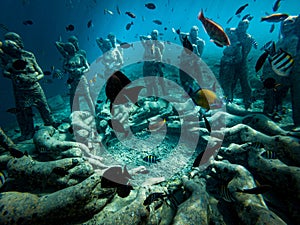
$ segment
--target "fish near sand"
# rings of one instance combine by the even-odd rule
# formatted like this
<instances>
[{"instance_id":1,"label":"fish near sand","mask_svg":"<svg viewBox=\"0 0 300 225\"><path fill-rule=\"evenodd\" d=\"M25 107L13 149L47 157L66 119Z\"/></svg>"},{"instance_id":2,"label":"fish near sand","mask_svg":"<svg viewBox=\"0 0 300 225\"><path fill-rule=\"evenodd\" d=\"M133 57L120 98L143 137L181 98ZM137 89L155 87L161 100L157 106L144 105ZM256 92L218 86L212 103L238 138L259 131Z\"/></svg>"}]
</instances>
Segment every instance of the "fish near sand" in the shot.
<instances>
[{"instance_id":1,"label":"fish near sand","mask_svg":"<svg viewBox=\"0 0 300 225\"><path fill-rule=\"evenodd\" d=\"M198 15L198 18L202 23L207 33L213 42L219 47L228 46L230 45L230 41L223 28L218 24L212 20L205 18L203 11L204 10L201 10Z\"/></svg>"}]
</instances>

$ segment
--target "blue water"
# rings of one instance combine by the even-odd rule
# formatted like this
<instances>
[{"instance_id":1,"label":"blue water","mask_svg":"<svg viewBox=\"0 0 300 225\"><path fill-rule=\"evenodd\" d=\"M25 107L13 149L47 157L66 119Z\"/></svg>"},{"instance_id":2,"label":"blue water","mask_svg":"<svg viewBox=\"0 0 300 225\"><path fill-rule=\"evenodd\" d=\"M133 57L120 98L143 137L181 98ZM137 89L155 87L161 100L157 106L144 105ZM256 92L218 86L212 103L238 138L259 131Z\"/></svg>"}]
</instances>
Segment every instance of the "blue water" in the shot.
<instances>
[{"instance_id":1,"label":"blue water","mask_svg":"<svg viewBox=\"0 0 300 225\"><path fill-rule=\"evenodd\" d=\"M224 27L236 27L240 19L235 16L230 23L226 24L227 20L233 15L239 7L247 3L250 5L242 12L242 16L250 12L254 17L248 31L257 41L260 46L270 40L277 40L279 31L279 24L276 24L275 32L269 33L271 24L266 22L260 22L260 17L272 12L273 0L240 1L234 0L217 0L177 1L173 0L163 1L152 1L156 5L156 10L147 9L144 5L151 1L133 0L114 0L107 1L100 0L1 0L0 23L6 25L10 31L16 32L22 36L26 48L34 53L40 66L45 70L50 70L51 66L62 68L62 59L54 44L60 36L64 42L71 35L75 35L79 38L80 47L86 50L88 60L91 64L101 53L95 42L96 37L105 37L110 32L114 32L119 40L130 42L138 41L138 34L149 34L153 28L164 34L161 39L179 44L179 39L173 40L177 35L170 31L172 27L188 32L191 26L196 25L200 26L199 36L206 41L203 58L213 56L222 57L222 49L215 46L209 39L197 17L200 8L205 11L205 16L212 19ZM5 112L7 108L14 107L14 102L11 81L1 76L0 89L0 110L1 126L15 120L15 116ZM67 93L65 80L55 80L50 84L42 84L47 97ZM299 15L300 1L294 0L286 0L282 1L278 12L283 12L292 15ZM66 31L65 27L70 24L75 25L75 30L71 32ZM124 14L128 11L133 12L137 17L133 19ZM133 20L134 24L128 32L124 27ZM23 20L33 20L33 25L23 25ZM104 14L104 9L111 10L115 15ZM163 25L158 25L152 22L156 19L161 20ZM92 27L88 29L87 22L92 19ZM6 31L0 30L0 41ZM121 15L117 14L116 5L121 9Z\"/></svg>"}]
</instances>

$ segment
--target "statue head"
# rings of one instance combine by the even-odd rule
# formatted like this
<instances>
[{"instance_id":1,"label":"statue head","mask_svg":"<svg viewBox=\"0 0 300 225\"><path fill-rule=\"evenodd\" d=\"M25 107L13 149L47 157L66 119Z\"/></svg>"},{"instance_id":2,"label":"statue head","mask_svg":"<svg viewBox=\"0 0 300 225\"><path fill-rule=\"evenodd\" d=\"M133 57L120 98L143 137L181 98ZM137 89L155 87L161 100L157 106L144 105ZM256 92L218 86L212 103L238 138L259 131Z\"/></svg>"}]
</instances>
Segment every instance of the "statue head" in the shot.
<instances>
[{"instance_id":1,"label":"statue head","mask_svg":"<svg viewBox=\"0 0 300 225\"><path fill-rule=\"evenodd\" d=\"M24 45L21 37L16 33L12 32L9 32L5 34L4 37L5 40L10 40L16 43L19 47L23 49L24 47Z\"/></svg>"},{"instance_id":2,"label":"statue head","mask_svg":"<svg viewBox=\"0 0 300 225\"><path fill-rule=\"evenodd\" d=\"M290 16L285 19L285 20L281 22L281 25L280 30L283 37L285 37L289 35L297 33L296 32L296 25L297 25L296 21L298 17L299 16Z\"/></svg>"},{"instance_id":3,"label":"statue head","mask_svg":"<svg viewBox=\"0 0 300 225\"><path fill-rule=\"evenodd\" d=\"M151 33L151 39L154 40L158 40L158 34L159 34L158 30L153 30Z\"/></svg>"}]
</instances>

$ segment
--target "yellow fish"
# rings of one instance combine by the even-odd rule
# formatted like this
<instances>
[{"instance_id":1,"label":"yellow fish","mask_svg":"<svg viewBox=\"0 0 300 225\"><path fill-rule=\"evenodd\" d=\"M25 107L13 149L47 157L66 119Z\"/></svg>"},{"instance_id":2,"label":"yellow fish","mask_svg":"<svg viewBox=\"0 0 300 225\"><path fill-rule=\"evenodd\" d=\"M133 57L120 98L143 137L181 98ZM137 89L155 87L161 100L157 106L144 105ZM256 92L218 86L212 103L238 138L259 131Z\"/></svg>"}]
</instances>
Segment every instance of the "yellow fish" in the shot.
<instances>
[{"instance_id":1,"label":"yellow fish","mask_svg":"<svg viewBox=\"0 0 300 225\"><path fill-rule=\"evenodd\" d=\"M210 111L210 105L215 104L218 98L215 92L212 91L207 89L200 89L194 93L193 96L194 103L199 106L200 106L208 111L209 109Z\"/></svg>"}]
</instances>

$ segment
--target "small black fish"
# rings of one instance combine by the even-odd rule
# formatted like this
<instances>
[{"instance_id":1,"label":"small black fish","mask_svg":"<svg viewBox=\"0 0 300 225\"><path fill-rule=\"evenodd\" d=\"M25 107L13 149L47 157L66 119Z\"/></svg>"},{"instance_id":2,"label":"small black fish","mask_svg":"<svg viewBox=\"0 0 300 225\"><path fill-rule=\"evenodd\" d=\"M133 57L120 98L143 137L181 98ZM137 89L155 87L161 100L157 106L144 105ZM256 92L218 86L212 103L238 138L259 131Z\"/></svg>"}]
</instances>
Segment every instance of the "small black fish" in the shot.
<instances>
[{"instance_id":1,"label":"small black fish","mask_svg":"<svg viewBox=\"0 0 300 225\"><path fill-rule=\"evenodd\" d=\"M269 54L266 50L258 59L255 66L255 71L257 72L261 69L267 58Z\"/></svg>"},{"instance_id":2,"label":"small black fish","mask_svg":"<svg viewBox=\"0 0 300 225\"><path fill-rule=\"evenodd\" d=\"M126 42L122 42L121 44L120 42L120 47L124 49L127 49L134 46L133 45L132 43L130 44Z\"/></svg>"},{"instance_id":3,"label":"small black fish","mask_svg":"<svg viewBox=\"0 0 300 225\"><path fill-rule=\"evenodd\" d=\"M249 4L246 4L242 6L236 11L235 15L239 15Z\"/></svg>"},{"instance_id":4,"label":"small black fish","mask_svg":"<svg viewBox=\"0 0 300 225\"><path fill-rule=\"evenodd\" d=\"M88 29L89 28L92 27L93 23L92 25L92 20L89 20L87 24Z\"/></svg>"},{"instance_id":5,"label":"small black fish","mask_svg":"<svg viewBox=\"0 0 300 225\"><path fill-rule=\"evenodd\" d=\"M259 186L249 189L237 189L236 192L251 194L262 194L271 190L272 188L272 186L268 185L259 185Z\"/></svg>"},{"instance_id":6,"label":"small black fish","mask_svg":"<svg viewBox=\"0 0 300 225\"><path fill-rule=\"evenodd\" d=\"M121 12L118 5L116 5L116 9L118 14L121 15Z\"/></svg>"},{"instance_id":7,"label":"small black fish","mask_svg":"<svg viewBox=\"0 0 300 225\"><path fill-rule=\"evenodd\" d=\"M31 20L25 20L24 22L23 20L23 25L33 25L33 21Z\"/></svg>"},{"instance_id":8,"label":"small black fish","mask_svg":"<svg viewBox=\"0 0 300 225\"><path fill-rule=\"evenodd\" d=\"M129 30L133 24L133 22L129 23L128 23L125 28L127 30Z\"/></svg>"},{"instance_id":9,"label":"small black fish","mask_svg":"<svg viewBox=\"0 0 300 225\"><path fill-rule=\"evenodd\" d=\"M275 12L279 9L281 0L276 0L273 6L273 12Z\"/></svg>"},{"instance_id":10,"label":"small black fish","mask_svg":"<svg viewBox=\"0 0 300 225\"><path fill-rule=\"evenodd\" d=\"M270 28L269 32L272 33L275 29L275 24L273 23Z\"/></svg>"},{"instance_id":11,"label":"small black fish","mask_svg":"<svg viewBox=\"0 0 300 225\"><path fill-rule=\"evenodd\" d=\"M233 16L232 16L227 20L226 24L229 24L230 22L233 18Z\"/></svg>"},{"instance_id":12,"label":"small black fish","mask_svg":"<svg viewBox=\"0 0 300 225\"><path fill-rule=\"evenodd\" d=\"M166 195L168 194L162 193L154 192L156 193L151 193L144 201L143 205L146 206L150 205L150 204L159 199L161 199L168 196Z\"/></svg>"},{"instance_id":13,"label":"small black fish","mask_svg":"<svg viewBox=\"0 0 300 225\"><path fill-rule=\"evenodd\" d=\"M156 163L161 161L162 160L157 157L152 155L149 155L145 157L142 159L146 162L152 163Z\"/></svg>"},{"instance_id":14,"label":"small black fish","mask_svg":"<svg viewBox=\"0 0 300 225\"><path fill-rule=\"evenodd\" d=\"M158 25L162 25L162 22L159 20L153 20L154 23Z\"/></svg>"},{"instance_id":15,"label":"small black fish","mask_svg":"<svg viewBox=\"0 0 300 225\"><path fill-rule=\"evenodd\" d=\"M66 27L66 31L74 31L75 28L74 25L70 24L67 26Z\"/></svg>"},{"instance_id":16,"label":"small black fish","mask_svg":"<svg viewBox=\"0 0 300 225\"><path fill-rule=\"evenodd\" d=\"M145 7L152 10L156 8L155 4L151 3L147 3L146 5L145 3Z\"/></svg>"},{"instance_id":17,"label":"small black fish","mask_svg":"<svg viewBox=\"0 0 300 225\"><path fill-rule=\"evenodd\" d=\"M200 163L205 151L202 151L196 158L193 163L192 167L197 167L201 164Z\"/></svg>"},{"instance_id":18,"label":"small black fish","mask_svg":"<svg viewBox=\"0 0 300 225\"><path fill-rule=\"evenodd\" d=\"M27 62L23 60L19 59L17 60L15 60L12 65L14 69L19 70L24 70L26 68Z\"/></svg>"},{"instance_id":19,"label":"small black fish","mask_svg":"<svg viewBox=\"0 0 300 225\"><path fill-rule=\"evenodd\" d=\"M169 28L165 27L164 26L164 30L167 30Z\"/></svg>"},{"instance_id":20,"label":"small black fish","mask_svg":"<svg viewBox=\"0 0 300 225\"><path fill-rule=\"evenodd\" d=\"M133 13L128 11L124 13L126 14L130 17L132 18L136 18L136 15Z\"/></svg>"},{"instance_id":21,"label":"small black fish","mask_svg":"<svg viewBox=\"0 0 300 225\"><path fill-rule=\"evenodd\" d=\"M190 55L193 51L193 46L189 40L188 41L188 37L186 34L183 38L183 46L186 53Z\"/></svg>"},{"instance_id":22,"label":"small black fish","mask_svg":"<svg viewBox=\"0 0 300 225\"><path fill-rule=\"evenodd\" d=\"M205 125L209 133L211 133L211 127L209 122L204 114L203 113L203 117L205 124Z\"/></svg>"},{"instance_id":23,"label":"small black fish","mask_svg":"<svg viewBox=\"0 0 300 225\"><path fill-rule=\"evenodd\" d=\"M272 33L273 33L273 32L275 29L275 24L273 23L270 28L269 32Z\"/></svg>"}]
</instances>

